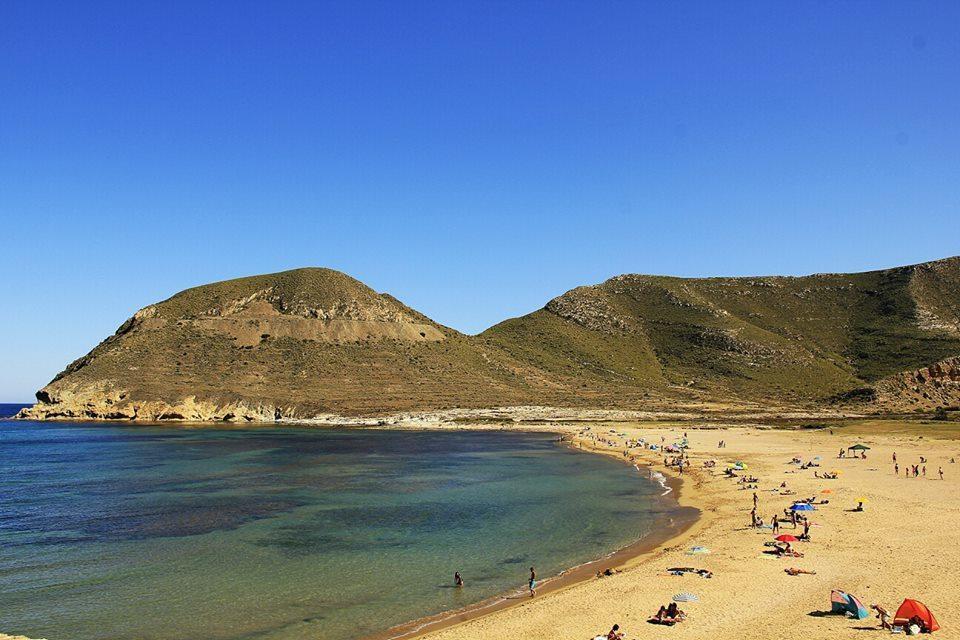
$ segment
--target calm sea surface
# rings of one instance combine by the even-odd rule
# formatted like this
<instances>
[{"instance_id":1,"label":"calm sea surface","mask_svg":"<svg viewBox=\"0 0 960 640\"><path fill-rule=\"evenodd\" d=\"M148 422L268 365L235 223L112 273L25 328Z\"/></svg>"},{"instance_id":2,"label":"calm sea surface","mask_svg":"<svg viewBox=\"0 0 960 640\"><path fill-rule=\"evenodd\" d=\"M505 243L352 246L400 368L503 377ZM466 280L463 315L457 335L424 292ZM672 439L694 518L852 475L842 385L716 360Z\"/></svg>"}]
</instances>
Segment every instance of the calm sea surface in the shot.
<instances>
[{"instance_id":1,"label":"calm sea surface","mask_svg":"<svg viewBox=\"0 0 960 640\"><path fill-rule=\"evenodd\" d=\"M192 428L20 422L0 418L0 631L56 640L128 640L352 638L521 587L532 563L543 577L610 552L648 533L671 506L658 499L661 487L625 464L559 447L549 435L490 432L440 433L301 428ZM454 570L460 570L468 584L462 591L450 587Z\"/></svg>"}]
</instances>

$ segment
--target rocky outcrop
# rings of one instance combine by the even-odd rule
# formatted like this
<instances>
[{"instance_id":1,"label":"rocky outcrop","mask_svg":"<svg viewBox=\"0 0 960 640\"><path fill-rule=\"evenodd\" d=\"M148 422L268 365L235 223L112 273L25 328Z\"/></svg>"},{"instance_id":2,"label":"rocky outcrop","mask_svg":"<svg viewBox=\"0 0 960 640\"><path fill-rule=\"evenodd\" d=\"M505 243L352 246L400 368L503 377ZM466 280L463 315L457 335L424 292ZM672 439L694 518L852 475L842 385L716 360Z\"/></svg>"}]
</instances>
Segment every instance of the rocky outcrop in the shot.
<instances>
[{"instance_id":1,"label":"rocky outcrop","mask_svg":"<svg viewBox=\"0 0 960 640\"><path fill-rule=\"evenodd\" d=\"M39 420L62 419L84 419L156 422L165 421L204 422L272 422L284 418L295 418L298 414L295 408L282 408L269 404L242 401L222 402L190 396L171 402L160 400L141 400L131 399L128 392L104 383L87 387L46 389L38 393L38 403L19 412L16 418Z\"/></svg>"},{"instance_id":2,"label":"rocky outcrop","mask_svg":"<svg viewBox=\"0 0 960 640\"><path fill-rule=\"evenodd\" d=\"M903 409L921 409L926 410L942 407L960 406L960 356L946 359L922 368L898 374L881 381L876 385L877 403L888 407Z\"/></svg>"},{"instance_id":3,"label":"rocky outcrop","mask_svg":"<svg viewBox=\"0 0 960 640\"><path fill-rule=\"evenodd\" d=\"M544 307L547 311L590 330L612 334L634 332L638 330L637 323L628 319L617 313L598 287L579 287L553 299Z\"/></svg>"}]
</instances>

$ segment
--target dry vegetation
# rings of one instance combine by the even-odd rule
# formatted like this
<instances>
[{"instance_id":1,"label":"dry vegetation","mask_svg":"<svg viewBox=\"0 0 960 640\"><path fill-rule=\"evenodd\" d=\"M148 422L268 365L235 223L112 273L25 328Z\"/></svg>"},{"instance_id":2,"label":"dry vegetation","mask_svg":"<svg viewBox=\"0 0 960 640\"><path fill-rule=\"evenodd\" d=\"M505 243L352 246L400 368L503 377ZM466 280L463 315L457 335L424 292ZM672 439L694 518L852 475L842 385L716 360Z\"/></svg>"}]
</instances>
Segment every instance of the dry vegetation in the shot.
<instances>
[{"instance_id":1,"label":"dry vegetation","mask_svg":"<svg viewBox=\"0 0 960 640\"><path fill-rule=\"evenodd\" d=\"M840 407L862 411L925 411L960 402L960 371L954 358L960 354L960 257L869 273L779 277L689 279L631 274L567 292L532 314L500 323L477 336L467 336L437 324L388 295L378 293L346 275L326 269L304 269L221 282L190 289L138 312L88 355L75 362L38 393L39 404L29 414L36 417L90 417L125 419L256 420L324 414L379 415L401 411L531 404L576 407L679 410L716 405L749 407L761 402L771 409Z\"/></svg>"}]
</instances>

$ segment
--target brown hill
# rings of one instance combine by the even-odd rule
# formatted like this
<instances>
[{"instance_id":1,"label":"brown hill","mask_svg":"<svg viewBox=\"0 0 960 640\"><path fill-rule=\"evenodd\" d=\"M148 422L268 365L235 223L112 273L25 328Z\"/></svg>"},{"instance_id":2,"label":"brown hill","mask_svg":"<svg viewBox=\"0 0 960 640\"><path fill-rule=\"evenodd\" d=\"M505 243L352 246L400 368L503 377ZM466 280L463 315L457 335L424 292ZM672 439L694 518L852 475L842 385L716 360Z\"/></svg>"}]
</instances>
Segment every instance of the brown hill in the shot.
<instances>
[{"instance_id":1,"label":"brown hill","mask_svg":"<svg viewBox=\"0 0 960 640\"><path fill-rule=\"evenodd\" d=\"M414 410L530 404L646 409L709 404L814 407L840 403L892 408L926 407L953 397L943 392L920 403L912 385L895 383L910 372L960 354L960 257L933 262L868 273L778 277L688 279L658 276L626 275L567 292L532 314L500 323L476 337L460 334L343 274L325 269L305 269L227 281L190 289L139 311L89 354L75 362L38 393L38 403L26 417L88 417L124 419L257 420L325 414L373 415Z\"/></svg>"}]
</instances>

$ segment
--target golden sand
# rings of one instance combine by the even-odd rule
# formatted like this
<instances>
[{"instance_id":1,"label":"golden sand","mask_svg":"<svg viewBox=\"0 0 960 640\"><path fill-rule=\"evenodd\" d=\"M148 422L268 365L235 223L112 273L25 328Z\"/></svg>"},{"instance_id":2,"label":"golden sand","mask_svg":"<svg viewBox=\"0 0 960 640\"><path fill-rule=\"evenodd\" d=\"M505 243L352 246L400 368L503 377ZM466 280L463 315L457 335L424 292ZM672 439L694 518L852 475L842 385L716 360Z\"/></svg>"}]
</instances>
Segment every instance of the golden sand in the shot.
<instances>
[{"instance_id":1,"label":"golden sand","mask_svg":"<svg viewBox=\"0 0 960 640\"><path fill-rule=\"evenodd\" d=\"M692 469L684 473L680 503L699 507L704 514L693 527L657 549L627 562L621 574L575 584L514 606L427 633L429 640L548 638L587 639L606 632L618 622L628 638L734 638L741 640L776 638L863 638L878 634L876 618L857 620L817 613L830 609L830 589L840 588L859 597L867 606L877 602L892 614L906 596L928 604L942 626L936 637L960 637L960 581L955 572L960 563L957 528L960 521L960 464L950 464L951 456L960 459L960 441L931 435L932 430L918 426L897 430L789 431L757 428L691 429L616 425L616 432L658 443L664 434L669 442L688 432ZM773 533L749 527L752 493L721 473L726 463L742 460L760 480L759 513L767 523L797 498L815 495L831 501L811 513L811 541L794 543L804 558L779 558L763 553ZM681 603L688 620L669 628L645 621L675 594L687 591L700 597L699 603ZM839 450L860 441L871 447L866 459L837 459ZM668 575L666 568L675 566L701 567L713 571L713 578ZM919 464L920 456L926 457L927 477L904 478L903 464ZM662 455L630 449L630 453L664 471ZM789 461L796 455L806 461L821 455L820 469L801 470ZM615 443L597 445L608 453L623 457L622 438L610 436ZM840 471L839 480L815 479L814 472ZM710 548L709 555L687 555L694 544ZM787 575L787 567L816 571L816 575ZM851 512L859 497L867 498L864 512ZM892 455L895 451L901 466L900 476L894 476ZM704 461L717 460L716 470L705 469ZM795 495L780 495L783 481ZM781 533L796 533L789 523L783 523ZM940 481L937 472L942 465L946 480ZM594 426L592 434L608 431ZM722 438L728 447L716 448Z\"/></svg>"}]
</instances>

